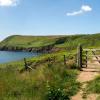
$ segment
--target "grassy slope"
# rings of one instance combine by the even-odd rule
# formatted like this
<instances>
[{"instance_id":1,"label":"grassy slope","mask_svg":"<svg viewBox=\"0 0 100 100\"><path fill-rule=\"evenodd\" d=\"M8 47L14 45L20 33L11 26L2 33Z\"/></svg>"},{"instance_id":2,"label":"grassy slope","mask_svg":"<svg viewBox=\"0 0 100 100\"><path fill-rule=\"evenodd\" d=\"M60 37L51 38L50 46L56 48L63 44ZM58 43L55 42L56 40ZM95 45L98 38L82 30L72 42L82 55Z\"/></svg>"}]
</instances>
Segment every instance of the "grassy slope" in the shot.
<instances>
[{"instance_id":1,"label":"grassy slope","mask_svg":"<svg viewBox=\"0 0 100 100\"><path fill-rule=\"evenodd\" d=\"M94 34L92 35L80 35L64 36L17 36L19 35L15 36L11 36L7 38L3 41L0 43L0 47L5 46L10 47L8 46L15 47L22 47L27 48L32 47L36 48L35 47L41 48L39 47L47 46L53 44L54 46L54 47L63 49L62 48L72 49L77 47L76 46L80 43L84 44L85 47L93 47L97 46L95 47L100 47L100 42L99 44L100 40L100 34Z\"/></svg>"},{"instance_id":2,"label":"grassy slope","mask_svg":"<svg viewBox=\"0 0 100 100\"><path fill-rule=\"evenodd\" d=\"M70 96L75 95L79 89L80 85L76 80L76 75L77 77L78 71L76 70L68 70L66 66L65 68L62 63L57 63L59 64L53 64L52 66L48 66L48 64L44 64L40 65L40 67L35 70L30 72L26 72L22 73L22 74L17 71L16 68L10 67L10 66L3 69L0 69L0 96L2 100L36 100L69 100Z\"/></svg>"},{"instance_id":3,"label":"grassy slope","mask_svg":"<svg viewBox=\"0 0 100 100\"><path fill-rule=\"evenodd\" d=\"M59 36L49 36L51 37L45 36L24 36L14 35L16 36L11 36L7 38L3 41L1 42L0 46L5 46L3 45L10 46L16 46L28 48L29 47L39 47L49 45L54 43L55 39L59 38Z\"/></svg>"},{"instance_id":4,"label":"grassy slope","mask_svg":"<svg viewBox=\"0 0 100 100\"><path fill-rule=\"evenodd\" d=\"M28 59L26 59L30 62L33 62L38 64L36 69L32 72L29 73L25 72L21 74L17 71L24 67L24 65L23 61L9 63L0 65L0 91L0 98L1 96L3 100L24 100L28 99L33 100L34 97L34 100L56 100L54 99L59 100L59 98L62 100L64 100L64 98L68 98L65 100L69 100L70 96L74 95L76 94L78 90L80 85L79 84L76 80L76 75L77 77L78 71L76 70L68 70L68 67L72 66L73 68L74 64L75 63L71 62L65 67L63 63L63 55L66 54L69 59L74 57L73 56L76 52L76 48L79 43L83 43L85 47L93 48L94 47L100 47L100 34L97 34L93 35L83 35L69 36L41 37L35 37L27 36L29 37L23 36L13 36L9 37L5 40L0 43L0 46L5 46L3 45L10 46L16 46L28 48L29 47L39 47L48 45L53 44L55 48L61 48L62 50L58 52L55 52L51 54L45 54L34 58ZM50 66L46 60L48 57L56 55L56 62ZM69 51L71 51L66 53L65 48ZM31 65L32 66L34 67L35 66Z\"/></svg>"}]
</instances>

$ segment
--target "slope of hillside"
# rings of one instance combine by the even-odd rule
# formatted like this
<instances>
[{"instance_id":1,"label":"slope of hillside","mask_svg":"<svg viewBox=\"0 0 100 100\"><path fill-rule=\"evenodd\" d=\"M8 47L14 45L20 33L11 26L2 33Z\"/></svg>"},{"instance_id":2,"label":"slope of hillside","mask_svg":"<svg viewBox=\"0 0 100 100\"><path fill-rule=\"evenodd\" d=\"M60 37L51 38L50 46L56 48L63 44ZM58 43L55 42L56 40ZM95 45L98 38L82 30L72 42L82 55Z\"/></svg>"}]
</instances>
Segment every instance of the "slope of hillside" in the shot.
<instances>
[{"instance_id":1,"label":"slope of hillside","mask_svg":"<svg viewBox=\"0 0 100 100\"><path fill-rule=\"evenodd\" d=\"M43 48L41 47L52 46L55 42L60 36L25 36L13 35L15 36L11 36L7 38L0 43L0 49L5 50L26 50L27 48L27 51L33 51L31 50L35 51L41 49Z\"/></svg>"},{"instance_id":2,"label":"slope of hillside","mask_svg":"<svg viewBox=\"0 0 100 100\"><path fill-rule=\"evenodd\" d=\"M77 65L76 64L76 51L72 51L77 49L77 45L81 43L84 47L91 48L99 48L100 46L100 34L95 34L91 35L83 35L63 36L50 36L46 37L22 36L10 36L0 43L0 46L1 50L29 50L30 48L36 50L44 50L50 46L52 47L48 49L53 50L60 50L60 52L53 52L49 54L44 54L37 57L27 58L27 63L32 69L25 70L25 63L23 60L19 61L2 64L0 64L0 90L0 96L2 100L27 100L25 99L32 100L71 100L71 96L72 97L75 95L76 98L78 93L80 93L81 87L83 90L82 86L83 86L82 83L77 81L77 77L81 75L81 73L78 69ZM94 82L90 81L88 88L86 87L89 91L92 89L94 93L94 86L93 86L95 83L95 91L100 90L98 90L100 86L99 84L99 80L96 79ZM66 65L65 63L65 59L63 55L67 56L66 57ZM84 80L82 79L87 76L86 75L83 77L83 74L81 79ZM83 95L85 93L87 93L83 91ZM68 51L66 53L65 49L66 50ZM73 100L77 100L79 99L75 99ZM51 62L50 60L51 57Z\"/></svg>"},{"instance_id":3,"label":"slope of hillside","mask_svg":"<svg viewBox=\"0 0 100 100\"><path fill-rule=\"evenodd\" d=\"M35 51L39 51L37 50L41 51L54 50L58 49L56 50L63 49L72 49L76 48L76 47L79 43L83 44L83 46L93 47L97 46L95 47L100 47L100 34L98 33L99 34L87 35L78 35L62 36L21 36L17 35L11 36L7 38L0 43L0 49L3 50L20 50Z\"/></svg>"}]
</instances>

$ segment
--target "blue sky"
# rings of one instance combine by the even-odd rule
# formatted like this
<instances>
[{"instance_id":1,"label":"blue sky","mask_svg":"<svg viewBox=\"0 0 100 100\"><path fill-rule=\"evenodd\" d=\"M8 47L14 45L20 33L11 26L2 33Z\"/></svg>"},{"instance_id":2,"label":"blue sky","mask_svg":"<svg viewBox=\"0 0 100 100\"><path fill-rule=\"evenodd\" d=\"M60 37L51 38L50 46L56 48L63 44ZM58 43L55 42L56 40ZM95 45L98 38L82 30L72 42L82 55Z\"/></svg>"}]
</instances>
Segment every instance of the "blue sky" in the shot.
<instances>
[{"instance_id":1,"label":"blue sky","mask_svg":"<svg viewBox=\"0 0 100 100\"><path fill-rule=\"evenodd\" d=\"M100 27L99 29L100 23L100 0L0 0L0 40L1 40L10 35L20 34L23 35L55 35L74 34L79 34L96 33L100 32Z\"/></svg>"}]
</instances>

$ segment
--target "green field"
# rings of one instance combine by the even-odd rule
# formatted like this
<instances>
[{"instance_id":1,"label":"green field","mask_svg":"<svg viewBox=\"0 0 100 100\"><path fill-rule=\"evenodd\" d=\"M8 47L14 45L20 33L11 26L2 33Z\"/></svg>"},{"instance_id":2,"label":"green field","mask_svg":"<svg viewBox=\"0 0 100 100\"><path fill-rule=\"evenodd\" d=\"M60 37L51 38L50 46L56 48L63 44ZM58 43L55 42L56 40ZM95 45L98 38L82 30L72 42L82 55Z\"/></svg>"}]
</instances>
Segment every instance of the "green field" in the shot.
<instances>
[{"instance_id":1,"label":"green field","mask_svg":"<svg viewBox=\"0 0 100 100\"><path fill-rule=\"evenodd\" d=\"M81 45L82 43L84 47L100 47L100 34L94 34L92 35L79 35L63 36L18 36L20 35L11 36L7 38L3 41L0 44L0 48L6 47L9 48L17 48L15 49L21 48L26 49L31 48L36 49L34 50L40 49L44 47L47 47L51 45L54 52L56 50L54 49L61 50L71 50L76 48L76 46L80 43Z\"/></svg>"},{"instance_id":2,"label":"green field","mask_svg":"<svg viewBox=\"0 0 100 100\"><path fill-rule=\"evenodd\" d=\"M38 36L40 37L32 36L11 36L5 39L4 41L0 42L0 48L25 48L23 49L32 48L36 48L35 50L52 45L52 48L50 53L43 54L37 57L27 59L27 63L34 69L32 70L25 71L24 67L24 61L18 61L4 64L0 64L0 100L70 100L71 96L75 95L79 90L81 85L76 79L77 75L80 73L77 67L76 62L76 56L77 46L82 43L84 48L99 48L100 46L100 34L94 34L92 35L81 35L61 36ZM90 85L90 86L87 91L91 91L94 92L93 93L97 91L99 92L99 90L95 89L96 90L92 90L93 83L91 80ZM49 60L47 59L53 57L55 57L55 61L51 62L47 61ZM67 64L65 66L64 61L64 55L66 55ZM100 77L95 80L96 82L100 81Z\"/></svg>"}]
</instances>

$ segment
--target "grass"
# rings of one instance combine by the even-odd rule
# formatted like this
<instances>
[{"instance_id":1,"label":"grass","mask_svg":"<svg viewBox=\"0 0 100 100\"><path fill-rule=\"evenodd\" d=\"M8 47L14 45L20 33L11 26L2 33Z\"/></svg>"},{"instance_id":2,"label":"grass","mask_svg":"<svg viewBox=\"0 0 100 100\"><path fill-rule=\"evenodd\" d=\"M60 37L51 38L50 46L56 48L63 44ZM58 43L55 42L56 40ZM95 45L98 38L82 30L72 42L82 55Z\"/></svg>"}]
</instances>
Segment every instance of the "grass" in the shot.
<instances>
[{"instance_id":1,"label":"grass","mask_svg":"<svg viewBox=\"0 0 100 100\"><path fill-rule=\"evenodd\" d=\"M97 47L96 48L100 47L99 41L100 37L100 36L99 32L98 34L88 35L78 35L62 36L21 36L19 35L11 36L0 42L0 48L9 48L10 51L11 48L16 49L24 49L31 48L36 49L34 50L41 49L43 47L53 46L53 51L57 50L56 49L61 51L62 49L62 51L65 50L69 51L70 50L75 50L79 43L84 44L83 46L86 48L86 47L91 48Z\"/></svg>"},{"instance_id":2,"label":"grass","mask_svg":"<svg viewBox=\"0 0 100 100\"><path fill-rule=\"evenodd\" d=\"M97 95L96 100L100 100L100 76L97 76L95 79L88 82L87 81L87 85L84 91L83 98L86 99L89 94L96 94Z\"/></svg>"},{"instance_id":3,"label":"grass","mask_svg":"<svg viewBox=\"0 0 100 100\"><path fill-rule=\"evenodd\" d=\"M79 90L80 88L80 83L76 81L76 78L79 73L79 72L76 68L76 61L75 63L76 58L75 57L78 44L80 43L84 44L83 47L94 48L94 47L99 48L100 46L99 40L100 38L100 34L95 34L91 35L86 35L58 36L38 36L40 37L34 36L10 36L0 43L0 48L5 47L12 48L10 47L17 48L39 48L50 45L53 45L53 49L52 53L48 54L43 54L39 56L32 58L28 58L27 61L34 70L29 72L30 71L25 71L21 73L20 72L24 67L24 62L23 60L2 64L0 64L0 99L3 100L51 100L70 100L71 96L75 95ZM93 81L90 81L88 86L87 87L87 91L89 92L96 93L100 93L100 89L99 91L100 85L100 76ZM52 57L55 56L56 60L55 62L51 63L48 62L48 57ZM67 59L67 65L64 65L64 56L62 55L66 55ZM60 48L57 50L56 52L56 48Z\"/></svg>"},{"instance_id":4,"label":"grass","mask_svg":"<svg viewBox=\"0 0 100 100\"><path fill-rule=\"evenodd\" d=\"M0 45L2 46L6 45L7 47L11 46L15 47L15 46L27 48L30 47L39 47L49 45L54 43L55 39L59 38L59 36L53 36L55 37L51 36L50 37L46 36L24 36L14 35L16 36L11 36L7 38L3 41L2 41Z\"/></svg>"},{"instance_id":5,"label":"grass","mask_svg":"<svg viewBox=\"0 0 100 100\"><path fill-rule=\"evenodd\" d=\"M21 61L13 62L4 64L0 64L0 91L0 96L2 100L41 100L70 100L70 97L76 94L78 91L80 87L80 82L79 84L76 80L76 78L79 72L78 71L78 70L73 69L69 69L69 67L73 67L74 69L75 63L76 62L67 61L69 62L65 67L63 60L63 55L66 55L68 59L72 60L74 59L73 56L75 53L73 50L71 53L67 53L64 51L60 51L60 52L48 54L44 54L33 58L27 59L28 64L32 62L31 68L32 66L34 69L34 63L36 64L36 68L32 71L30 72L26 72L20 73L20 70L24 68L24 64L23 60ZM52 63L48 63L47 61L48 57L51 57L54 56L56 57L56 61Z\"/></svg>"},{"instance_id":6,"label":"grass","mask_svg":"<svg viewBox=\"0 0 100 100\"><path fill-rule=\"evenodd\" d=\"M2 68L0 70L0 96L2 100L37 100L69 100L72 95L76 94L80 87L80 85L76 80L77 74L78 76L78 71L76 70L69 69L62 64L64 63L56 63L56 66L55 64L49 65L45 63L46 64L39 65L39 67L33 71L32 72L28 72L20 73L19 72L14 66L14 68L9 66L10 67Z\"/></svg>"},{"instance_id":7,"label":"grass","mask_svg":"<svg viewBox=\"0 0 100 100\"><path fill-rule=\"evenodd\" d=\"M88 83L87 88L87 92L92 93L100 94L100 76L96 78Z\"/></svg>"}]
</instances>

